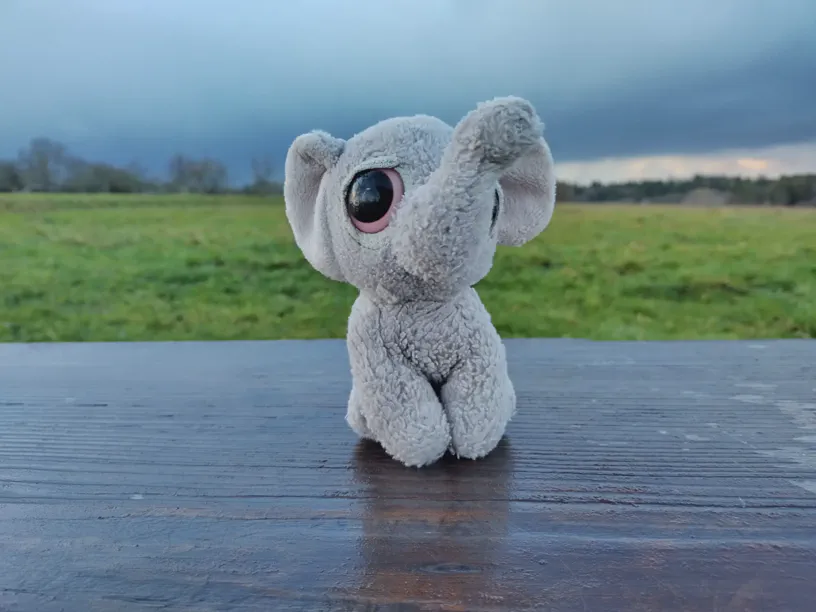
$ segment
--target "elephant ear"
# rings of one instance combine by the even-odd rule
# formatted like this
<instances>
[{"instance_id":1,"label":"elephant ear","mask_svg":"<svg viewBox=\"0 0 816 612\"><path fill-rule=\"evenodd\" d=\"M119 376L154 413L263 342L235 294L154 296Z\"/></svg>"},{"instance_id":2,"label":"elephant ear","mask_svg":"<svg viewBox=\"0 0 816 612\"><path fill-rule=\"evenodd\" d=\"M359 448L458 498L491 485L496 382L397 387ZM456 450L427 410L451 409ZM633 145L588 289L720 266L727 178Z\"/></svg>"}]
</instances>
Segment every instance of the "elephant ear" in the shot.
<instances>
[{"instance_id":1,"label":"elephant ear","mask_svg":"<svg viewBox=\"0 0 816 612\"><path fill-rule=\"evenodd\" d=\"M499 181L504 196L498 222L498 244L510 246L520 246L534 238L546 228L553 215L556 193L556 182L553 159L547 143L542 137L538 143L503 174Z\"/></svg>"},{"instance_id":2,"label":"elephant ear","mask_svg":"<svg viewBox=\"0 0 816 612\"><path fill-rule=\"evenodd\" d=\"M345 279L338 262L331 240L328 213L323 185L324 176L337 162L344 149L345 142L324 132L316 131L296 137L288 151L285 164L284 193L286 214L296 243L309 263L319 272L330 279L341 281Z\"/></svg>"}]
</instances>

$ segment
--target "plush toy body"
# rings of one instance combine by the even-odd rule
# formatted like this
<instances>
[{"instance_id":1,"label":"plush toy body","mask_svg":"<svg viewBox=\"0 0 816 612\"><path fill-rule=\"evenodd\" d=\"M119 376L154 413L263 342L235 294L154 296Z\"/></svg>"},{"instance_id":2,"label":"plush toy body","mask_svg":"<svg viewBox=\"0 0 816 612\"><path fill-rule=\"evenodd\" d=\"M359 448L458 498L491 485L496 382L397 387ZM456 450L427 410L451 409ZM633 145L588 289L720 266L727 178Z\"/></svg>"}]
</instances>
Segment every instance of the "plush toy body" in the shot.
<instances>
[{"instance_id":1,"label":"plush toy body","mask_svg":"<svg viewBox=\"0 0 816 612\"><path fill-rule=\"evenodd\" d=\"M419 116L387 119L345 141L320 131L299 136L290 147L286 161L284 189L287 213L297 244L313 267L331 279L352 284L360 291L349 318L347 341L353 380L346 421L359 436L378 441L392 457L411 467L433 463L449 450L459 457L480 458L494 450L515 410L516 397L508 372L503 344L473 286L489 272L497 244L518 246L530 240L549 224L556 200L552 156L541 134L542 126L532 106L522 98L508 97L480 104L454 128L433 117Z\"/></svg>"}]
</instances>

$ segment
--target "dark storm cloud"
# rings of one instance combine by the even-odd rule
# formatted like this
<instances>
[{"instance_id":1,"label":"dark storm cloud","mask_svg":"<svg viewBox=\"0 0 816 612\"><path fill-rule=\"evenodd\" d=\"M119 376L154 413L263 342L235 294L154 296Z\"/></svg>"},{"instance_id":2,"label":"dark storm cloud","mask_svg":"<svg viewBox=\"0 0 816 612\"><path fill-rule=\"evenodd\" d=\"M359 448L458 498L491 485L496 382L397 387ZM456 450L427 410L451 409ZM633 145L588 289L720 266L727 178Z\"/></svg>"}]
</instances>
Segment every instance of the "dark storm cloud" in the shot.
<instances>
[{"instance_id":1,"label":"dark storm cloud","mask_svg":"<svg viewBox=\"0 0 816 612\"><path fill-rule=\"evenodd\" d=\"M816 139L816 35L816 3L812 0L628 0L622 3L605 0L382 0L273 2L257 0L144 0L136 3L101 0L5 0L0 6L0 156L12 154L32 136L47 135L63 141L84 154L123 163L135 158L156 169L175 151L219 156L240 172L255 154L271 153L280 159L294 135L318 127L345 137L379 119L396 114L431 113L453 123L479 100L512 93L530 97L541 111L556 157L563 161L612 156L707 152L730 147L755 147Z\"/></svg>"},{"instance_id":2,"label":"dark storm cloud","mask_svg":"<svg viewBox=\"0 0 816 612\"><path fill-rule=\"evenodd\" d=\"M688 76L672 82L670 77L617 92L594 105L573 109L560 109L549 117L551 139L558 144L562 155L571 159L585 159L611 156L677 153L686 154L705 153L726 148L748 148L816 141L816 79L805 76L816 73L814 54L806 57L798 56L798 50L792 49L788 53L759 60L746 67Z\"/></svg>"}]
</instances>

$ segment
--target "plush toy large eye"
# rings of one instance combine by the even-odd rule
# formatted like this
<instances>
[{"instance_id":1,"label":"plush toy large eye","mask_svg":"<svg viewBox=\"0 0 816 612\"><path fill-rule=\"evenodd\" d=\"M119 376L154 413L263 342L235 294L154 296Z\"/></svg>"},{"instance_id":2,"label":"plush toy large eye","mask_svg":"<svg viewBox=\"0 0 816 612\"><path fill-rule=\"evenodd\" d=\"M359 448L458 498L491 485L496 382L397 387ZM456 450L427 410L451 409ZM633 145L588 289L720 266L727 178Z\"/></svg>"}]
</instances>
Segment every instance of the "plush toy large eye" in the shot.
<instances>
[{"instance_id":1,"label":"plush toy large eye","mask_svg":"<svg viewBox=\"0 0 816 612\"><path fill-rule=\"evenodd\" d=\"M363 233L377 233L387 228L394 205L400 201L404 193L404 188L402 180L398 172L393 169L373 169L363 171L356 175L352 181L346 197L346 209L353 225Z\"/></svg>"}]
</instances>

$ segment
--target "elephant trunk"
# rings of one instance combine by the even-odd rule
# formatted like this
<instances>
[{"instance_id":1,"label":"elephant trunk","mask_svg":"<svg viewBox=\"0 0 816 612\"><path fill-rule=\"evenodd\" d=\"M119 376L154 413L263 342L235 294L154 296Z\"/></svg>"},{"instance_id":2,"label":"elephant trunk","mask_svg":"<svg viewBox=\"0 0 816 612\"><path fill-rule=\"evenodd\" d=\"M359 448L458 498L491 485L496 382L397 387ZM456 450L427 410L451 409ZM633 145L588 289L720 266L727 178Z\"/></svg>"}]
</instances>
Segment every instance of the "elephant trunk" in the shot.
<instances>
[{"instance_id":1,"label":"elephant trunk","mask_svg":"<svg viewBox=\"0 0 816 612\"><path fill-rule=\"evenodd\" d=\"M393 222L400 226L393 247L398 264L412 275L426 282L461 287L469 285L489 269L496 240L494 235L499 195L499 180L510 167L540 142L540 124L531 106L502 101L479 106L457 125L436 169L423 184L406 194Z\"/></svg>"}]
</instances>

